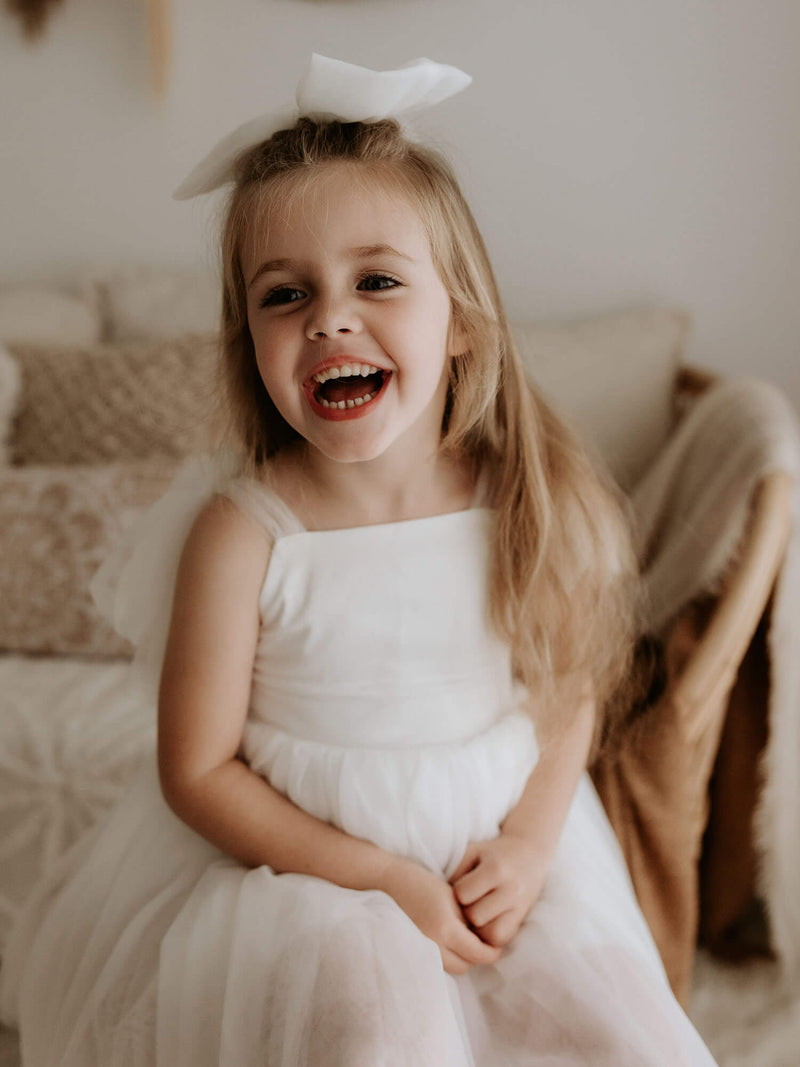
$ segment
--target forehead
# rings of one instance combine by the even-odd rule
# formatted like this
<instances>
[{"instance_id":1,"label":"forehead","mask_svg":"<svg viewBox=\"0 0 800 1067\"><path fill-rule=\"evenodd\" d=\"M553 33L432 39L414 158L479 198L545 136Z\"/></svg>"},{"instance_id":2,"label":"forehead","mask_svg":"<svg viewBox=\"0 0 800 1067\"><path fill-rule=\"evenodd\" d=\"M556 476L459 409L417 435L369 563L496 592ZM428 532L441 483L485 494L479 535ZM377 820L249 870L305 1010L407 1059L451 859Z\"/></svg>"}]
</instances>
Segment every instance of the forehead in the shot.
<instances>
[{"instance_id":1,"label":"forehead","mask_svg":"<svg viewBox=\"0 0 800 1067\"><path fill-rule=\"evenodd\" d=\"M353 248L387 245L417 261L431 261L431 245L425 225L410 197L386 178L366 168L343 164L324 167L309 177L287 176L276 190L254 205L251 221L242 249L242 260L245 270L266 258L312 258L317 254L330 255Z\"/></svg>"}]
</instances>

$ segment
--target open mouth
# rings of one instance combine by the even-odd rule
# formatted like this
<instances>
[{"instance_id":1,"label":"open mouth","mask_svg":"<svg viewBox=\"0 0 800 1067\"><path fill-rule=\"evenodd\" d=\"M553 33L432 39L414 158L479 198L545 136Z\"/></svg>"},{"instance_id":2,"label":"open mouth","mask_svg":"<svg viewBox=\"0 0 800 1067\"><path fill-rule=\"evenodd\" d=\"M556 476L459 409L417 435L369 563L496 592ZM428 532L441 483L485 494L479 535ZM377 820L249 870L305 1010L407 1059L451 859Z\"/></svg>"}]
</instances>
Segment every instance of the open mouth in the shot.
<instances>
[{"instance_id":1,"label":"open mouth","mask_svg":"<svg viewBox=\"0 0 800 1067\"><path fill-rule=\"evenodd\" d=\"M314 405L319 405L323 412L332 414L349 411L355 413L358 408L360 413L380 395L392 374L373 365L352 363L323 369L310 378L305 389Z\"/></svg>"}]
</instances>

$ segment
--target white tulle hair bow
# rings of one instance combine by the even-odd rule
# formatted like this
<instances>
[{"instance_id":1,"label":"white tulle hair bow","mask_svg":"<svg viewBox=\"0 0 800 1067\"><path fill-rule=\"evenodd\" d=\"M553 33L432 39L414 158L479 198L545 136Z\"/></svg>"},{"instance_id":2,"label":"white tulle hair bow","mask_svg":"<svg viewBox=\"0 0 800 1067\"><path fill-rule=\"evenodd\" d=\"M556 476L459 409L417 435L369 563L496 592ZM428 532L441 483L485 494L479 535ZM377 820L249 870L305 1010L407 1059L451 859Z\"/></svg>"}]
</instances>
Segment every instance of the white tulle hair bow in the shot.
<instances>
[{"instance_id":1,"label":"white tulle hair bow","mask_svg":"<svg viewBox=\"0 0 800 1067\"><path fill-rule=\"evenodd\" d=\"M376 71L314 53L296 91L296 108L268 112L242 125L217 143L211 151L191 172L173 194L175 199L184 200L212 191L234 179L234 164L242 153L266 140L279 130L290 127L302 116L319 120L351 122L396 118L438 103L467 87L473 79L460 69L422 58L409 62L397 70Z\"/></svg>"}]
</instances>

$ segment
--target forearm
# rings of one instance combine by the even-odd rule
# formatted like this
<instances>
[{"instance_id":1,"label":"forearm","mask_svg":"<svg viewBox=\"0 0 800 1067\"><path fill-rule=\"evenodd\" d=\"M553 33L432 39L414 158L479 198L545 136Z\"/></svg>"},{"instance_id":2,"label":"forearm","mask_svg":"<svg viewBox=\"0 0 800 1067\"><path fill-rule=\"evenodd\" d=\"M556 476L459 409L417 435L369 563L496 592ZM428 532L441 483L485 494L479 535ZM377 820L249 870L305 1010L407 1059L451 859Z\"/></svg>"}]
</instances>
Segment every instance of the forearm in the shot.
<instances>
[{"instance_id":1,"label":"forearm","mask_svg":"<svg viewBox=\"0 0 800 1067\"><path fill-rule=\"evenodd\" d=\"M238 759L231 759L193 781L169 788L162 774L165 797L172 810L195 831L229 855L250 867L266 865L279 872L294 872L318 876L343 887L359 890L384 888L395 869L403 861L370 842L351 836L298 808Z\"/></svg>"},{"instance_id":2,"label":"forearm","mask_svg":"<svg viewBox=\"0 0 800 1067\"><path fill-rule=\"evenodd\" d=\"M502 826L502 832L534 841L538 852L549 860L554 853L581 774L585 768L592 740L595 717L594 697L586 696L579 706L572 721L566 729L542 743L539 759L529 778L519 801L506 818Z\"/></svg>"}]
</instances>

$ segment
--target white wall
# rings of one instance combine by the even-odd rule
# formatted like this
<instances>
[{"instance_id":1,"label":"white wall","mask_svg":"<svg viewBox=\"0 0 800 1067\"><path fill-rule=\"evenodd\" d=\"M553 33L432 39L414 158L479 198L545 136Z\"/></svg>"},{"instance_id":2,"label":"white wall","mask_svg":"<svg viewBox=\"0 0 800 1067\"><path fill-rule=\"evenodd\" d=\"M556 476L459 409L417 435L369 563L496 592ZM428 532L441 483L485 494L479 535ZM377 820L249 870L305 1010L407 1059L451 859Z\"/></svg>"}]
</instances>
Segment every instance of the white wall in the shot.
<instances>
[{"instance_id":1,"label":"white wall","mask_svg":"<svg viewBox=\"0 0 800 1067\"><path fill-rule=\"evenodd\" d=\"M722 369L755 372L783 385L800 408L800 4L795 0L183 0L173 0L175 55L169 97L160 105L149 90L144 0L62 0L41 45L26 47L9 13L0 13L0 223L0 278L49 275L94 262L156 262L169 265L208 262L213 202L173 203L168 193L220 134L266 107L287 100L311 49L380 68L423 54L464 67L476 80L467 92L430 113L423 128L448 148L482 225L510 311L516 317L578 314L647 300L686 306L696 317L689 358Z\"/></svg>"}]
</instances>

